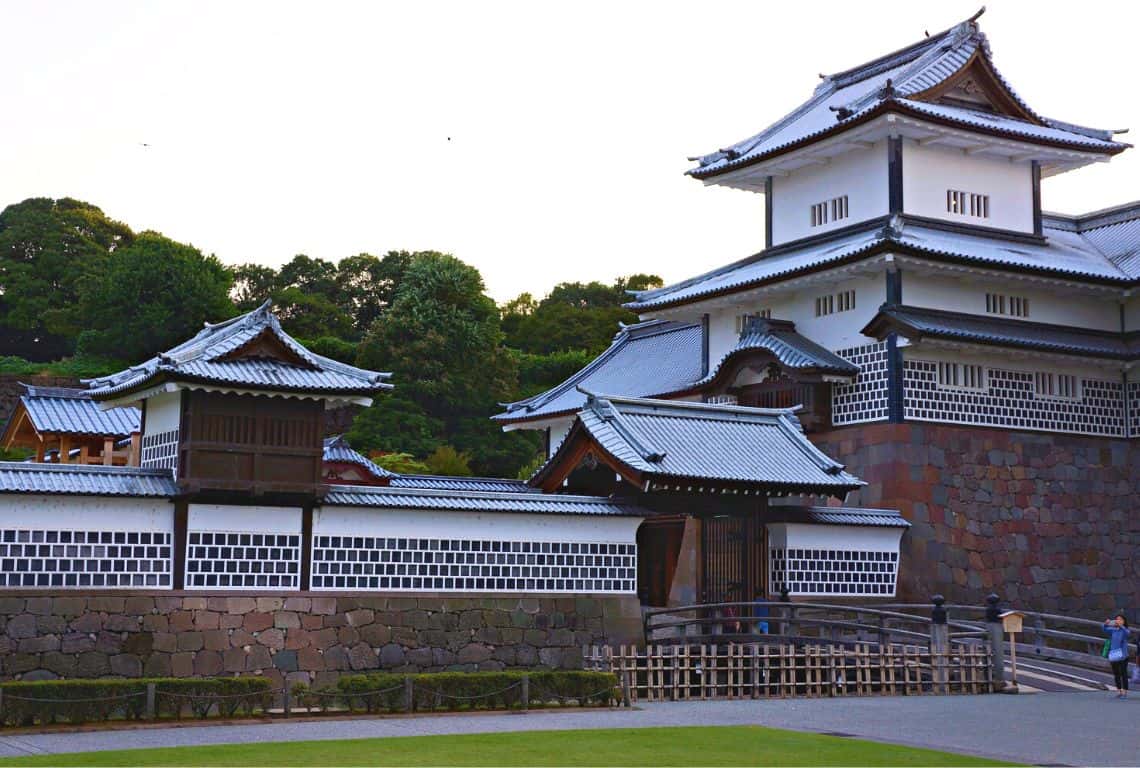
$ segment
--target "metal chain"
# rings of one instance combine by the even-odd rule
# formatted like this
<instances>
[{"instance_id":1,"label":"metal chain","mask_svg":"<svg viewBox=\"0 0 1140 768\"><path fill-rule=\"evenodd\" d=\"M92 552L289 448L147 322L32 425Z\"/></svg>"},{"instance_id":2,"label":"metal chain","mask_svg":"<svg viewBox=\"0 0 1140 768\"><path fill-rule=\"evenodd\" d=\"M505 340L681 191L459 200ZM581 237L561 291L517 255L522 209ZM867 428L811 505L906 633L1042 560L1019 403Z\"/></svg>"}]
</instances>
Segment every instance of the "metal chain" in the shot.
<instances>
[{"instance_id":1,"label":"metal chain","mask_svg":"<svg viewBox=\"0 0 1140 768\"><path fill-rule=\"evenodd\" d=\"M284 693L285 688L277 688L261 691L255 691L232 694L183 694L170 691L156 690L156 695L162 695L174 698L197 700L221 700L239 698L243 698L280 693Z\"/></svg>"},{"instance_id":2,"label":"metal chain","mask_svg":"<svg viewBox=\"0 0 1140 768\"><path fill-rule=\"evenodd\" d=\"M418 690L426 690L428 693L444 699L461 700L472 700L492 697L506 692L522 685L521 680L497 691L471 696L465 696L446 694L430 688L424 688L422 687Z\"/></svg>"},{"instance_id":3,"label":"metal chain","mask_svg":"<svg viewBox=\"0 0 1140 768\"><path fill-rule=\"evenodd\" d=\"M48 698L24 697L4 692L2 697L6 701L16 701L42 703L61 703L65 704L76 703L88 703L118 701L145 695L145 691L138 692L105 697L81 698Z\"/></svg>"}]
</instances>

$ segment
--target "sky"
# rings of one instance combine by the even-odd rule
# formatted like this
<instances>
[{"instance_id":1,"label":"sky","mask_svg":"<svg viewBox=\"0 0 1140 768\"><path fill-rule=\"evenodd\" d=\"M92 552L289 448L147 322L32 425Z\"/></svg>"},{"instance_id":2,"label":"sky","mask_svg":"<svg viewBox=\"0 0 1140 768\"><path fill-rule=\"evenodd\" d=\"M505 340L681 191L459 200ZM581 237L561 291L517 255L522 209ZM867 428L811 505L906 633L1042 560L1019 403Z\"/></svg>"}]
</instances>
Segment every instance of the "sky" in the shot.
<instances>
[{"instance_id":1,"label":"sky","mask_svg":"<svg viewBox=\"0 0 1140 768\"><path fill-rule=\"evenodd\" d=\"M702 184L683 175L693 157L756 133L808 98L821 73L843 70L953 25L976 12L982 0L925 2L528 2L119 2L0 1L0 206L37 196L85 199L137 231L152 229L215 254L224 262L280 265L299 252L333 261L361 252L430 249L450 252L481 270L491 295L502 302L526 290L540 297L558 282L650 272L672 282L748 255L763 247L763 197ZM1090 13L1071 3L990 0L981 22L1000 70L1034 109L1055 118L1103 128L1133 128L1122 140L1140 141L1140 100L1134 96L1140 4L1113 4L1110 13ZM1074 214L1140 198L1139 148L1104 163L1044 181L1044 208Z\"/></svg>"}]
</instances>

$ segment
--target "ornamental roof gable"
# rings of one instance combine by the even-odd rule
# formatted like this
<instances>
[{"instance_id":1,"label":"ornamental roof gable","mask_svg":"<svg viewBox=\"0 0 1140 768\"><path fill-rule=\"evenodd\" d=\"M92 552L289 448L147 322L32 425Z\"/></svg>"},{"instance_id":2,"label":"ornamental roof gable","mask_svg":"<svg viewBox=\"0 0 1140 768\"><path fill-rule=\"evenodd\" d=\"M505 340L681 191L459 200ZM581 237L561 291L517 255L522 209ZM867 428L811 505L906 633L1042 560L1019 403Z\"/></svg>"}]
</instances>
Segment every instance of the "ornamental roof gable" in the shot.
<instances>
[{"instance_id":1,"label":"ornamental roof gable","mask_svg":"<svg viewBox=\"0 0 1140 768\"><path fill-rule=\"evenodd\" d=\"M740 142L694 158L698 165L687 173L705 180L829 136L888 112L899 112L979 132L1084 151L1114 154L1130 146L1113 140L1114 131L1085 127L1039 115L1017 93L993 64L989 41L977 23L980 12L969 19L907 47L842 72L824 76L809 100L760 132Z\"/></svg>"},{"instance_id":2,"label":"ornamental roof gable","mask_svg":"<svg viewBox=\"0 0 1140 768\"><path fill-rule=\"evenodd\" d=\"M208 324L192 338L140 364L111 375L88 380L89 395L98 401L114 399L167 382L185 382L265 392L335 394L366 396L392 388L385 381L391 374L365 370L312 353L283 330L267 301L252 312L215 324Z\"/></svg>"}]
</instances>

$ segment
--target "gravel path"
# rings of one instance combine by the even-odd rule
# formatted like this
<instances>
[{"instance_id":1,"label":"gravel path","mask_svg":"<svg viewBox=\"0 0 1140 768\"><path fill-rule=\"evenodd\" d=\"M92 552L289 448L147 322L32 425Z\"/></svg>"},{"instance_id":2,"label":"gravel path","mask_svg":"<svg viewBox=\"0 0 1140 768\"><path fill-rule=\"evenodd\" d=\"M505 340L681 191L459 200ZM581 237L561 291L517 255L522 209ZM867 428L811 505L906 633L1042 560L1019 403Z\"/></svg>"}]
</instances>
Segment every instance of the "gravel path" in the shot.
<instances>
[{"instance_id":1,"label":"gravel path","mask_svg":"<svg viewBox=\"0 0 1140 768\"><path fill-rule=\"evenodd\" d=\"M1119 702L1106 693L1010 695L684 702L647 704L633 710L581 711L546 711L523 714L446 715L307 721L278 721L262 724L132 728L127 730L0 736L0 756L172 746L514 731L697 725L761 725L817 732L832 732L875 740L986 756L1037 765L1140 765L1140 698Z\"/></svg>"}]
</instances>

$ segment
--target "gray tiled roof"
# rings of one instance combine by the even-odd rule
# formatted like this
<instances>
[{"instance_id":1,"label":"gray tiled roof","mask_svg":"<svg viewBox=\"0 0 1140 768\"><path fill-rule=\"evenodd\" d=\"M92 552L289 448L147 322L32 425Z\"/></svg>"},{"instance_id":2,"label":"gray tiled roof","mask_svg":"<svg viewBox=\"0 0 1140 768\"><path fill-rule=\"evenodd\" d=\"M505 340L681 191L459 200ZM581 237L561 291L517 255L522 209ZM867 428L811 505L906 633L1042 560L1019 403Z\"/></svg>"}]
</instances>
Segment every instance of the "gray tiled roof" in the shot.
<instances>
[{"instance_id":1,"label":"gray tiled roof","mask_svg":"<svg viewBox=\"0 0 1140 768\"><path fill-rule=\"evenodd\" d=\"M84 466L19 462L0 462L0 493L89 495L95 496L171 497L178 492L170 470L127 467Z\"/></svg>"},{"instance_id":2,"label":"gray tiled roof","mask_svg":"<svg viewBox=\"0 0 1140 768\"><path fill-rule=\"evenodd\" d=\"M433 490L465 491L511 493L525 493L534 491L524 481L512 479L498 478L466 477L422 475L394 475L389 485L394 488L415 488Z\"/></svg>"},{"instance_id":3,"label":"gray tiled roof","mask_svg":"<svg viewBox=\"0 0 1140 768\"><path fill-rule=\"evenodd\" d=\"M25 391L20 400L37 432L125 437L140 430L140 411L134 407L122 407L103 410L90 397L86 390L58 387L45 387L22 385Z\"/></svg>"},{"instance_id":4,"label":"gray tiled roof","mask_svg":"<svg viewBox=\"0 0 1140 768\"><path fill-rule=\"evenodd\" d=\"M771 506L767 519L773 522L799 523L810 524L908 528L911 524L896 510L867 508L827 507L823 506Z\"/></svg>"},{"instance_id":5,"label":"gray tiled roof","mask_svg":"<svg viewBox=\"0 0 1140 768\"><path fill-rule=\"evenodd\" d=\"M701 326L670 321L653 320L624 327L615 337L610 347L587 366L557 386L541 394L507 405L506 411L492 417L501 422L531 420L575 413L585 403L586 397L577 388L636 397L669 395L690 388L702 375Z\"/></svg>"},{"instance_id":6,"label":"gray tiled roof","mask_svg":"<svg viewBox=\"0 0 1140 768\"><path fill-rule=\"evenodd\" d=\"M712 381L728 361L744 353L755 351L767 351L786 368L799 371L816 371L827 374L853 377L859 373L859 367L796 332L794 323L783 320L752 317L743 331L737 344L728 352L721 359L698 384Z\"/></svg>"},{"instance_id":7,"label":"gray tiled roof","mask_svg":"<svg viewBox=\"0 0 1140 768\"><path fill-rule=\"evenodd\" d=\"M468 492L458 493L451 491L407 488L350 486L331 486L323 504L333 506L363 506L393 509L502 512L515 513L650 517L651 513L630 502L599 497L556 494L507 492Z\"/></svg>"},{"instance_id":8,"label":"gray tiled roof","mask_svg":"<svg viewBox=\"0 0 1140 768\"><path fill-rule=\"evenodd\" d=\"M386 470L351 448L342 434L334 437L326 438L323 442L323 452L322 461L327 462L337 462L350 464L360 467L376 478L380 479L396 477L395 473Z\"/></svg>"},{"instance_id":9,"label":"gray tiled roof","mask_svg":"<svg viewBox=\"0 0 1140 768\"><path fill-rule=\"evenodd\" d=\"M841 494L864 484L844 470L843 465L829 458L807 440L792 410L750 408L670 401L592 396L578 416L579 423L610 456L633 470L655 478L724 482L758 486L780 492L824 491Z\"/></svg>"},{"instance_id":10,"label":"gray tiled roof","mask_svg":"<svg viewBox=\"0 0 1140 768\"><path fill-rule=\"evenodd\" d=\"M391 374L367 371L312 353L283 331L268 302L254 311L220 323L208 325L191 339L143 363L109 376L93 379L88 382L91 394L97 399L106 399L164 381L187 381L260 390L365 395L373 394L392 387L383 381ZM264 335L270 335L303 364L296 364L268 358L223 359L228 355Z\"/></svg>"},{"instance_id":11,"label":"gray tiled roof","mask_svg":"<svg viewBox=\"0 0 1140 768\"><path fill-rule=\"evenodd\" d=\"M891 110L914 113L969 128L1099 152L1117 152L1129 145L1112 141L1112 132L1081 127L1037 115L1021 100L1005 80L998 76L1006 90L1036 122L984 116L974 110L915 102L912 97L941 84L961 71L976 53L982 55L992 67L988 42L973 18L908 47L849 70L825 77L808 101L761 132L745 140L698 158L699 165L688 173L701 179L743 166Z\"/></svg>"},{"instance_id":12,"label":"gray tiled roof","mask_svg":"<svg viewBox=\"0 0 1140 768\"><path fill-rule=\"evenodd\" d=\"M1137 351L1122 333L1075 329L1070 327L968 314L925 308L884 304L879 312L861 332L865 335L881 339L892 330L913 340L932 338L1027 349L1053 353L1128 361L1137 359Z\"/></svg>"},{"instance_id":13,"label":"gray tiled roof","mask_svg":"<svg viewBox=\"0 0 1140 768\"><path fill-rule=\"evenodd\" d=\"M769 249L735 263L669 286L638 293L635 300L625 305L638 312L687 303L709 297L740 291L860 259L878 253L896 252L937 260L943 260L1124 285L1132 284L1136 280L1079 233L1059 229L1049 230L1043 242L1001 238L979 231L975 233L956 228L942 228L934 223L905 216L895 216L888 219L877 219L821 237L815 237Z\"/></svg>"},{"instance_id":14,"label":"gray tiled roof","mask_svg":"<svg viewBox=\"0 0 1140 768\"><path fill-rule=\"evenodd\" d=\"M1043 218L1043 226L1050 231L1078 233L1081 238L1096 248L1123 272L1135 280L1140 280L1140 200L1108 209L1075 216L1067 216L1059 214L1046 214Z\"/></svg>"}]
</instances>

